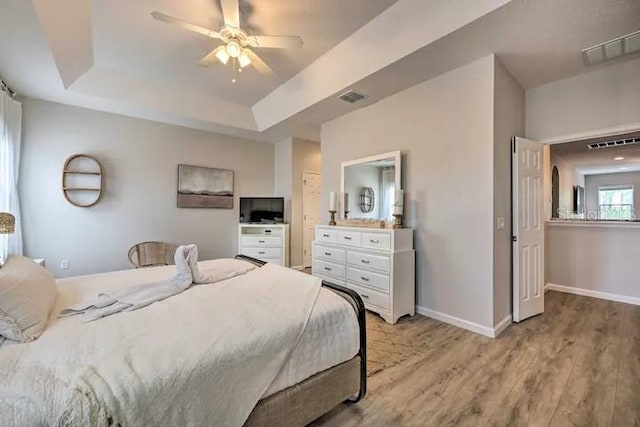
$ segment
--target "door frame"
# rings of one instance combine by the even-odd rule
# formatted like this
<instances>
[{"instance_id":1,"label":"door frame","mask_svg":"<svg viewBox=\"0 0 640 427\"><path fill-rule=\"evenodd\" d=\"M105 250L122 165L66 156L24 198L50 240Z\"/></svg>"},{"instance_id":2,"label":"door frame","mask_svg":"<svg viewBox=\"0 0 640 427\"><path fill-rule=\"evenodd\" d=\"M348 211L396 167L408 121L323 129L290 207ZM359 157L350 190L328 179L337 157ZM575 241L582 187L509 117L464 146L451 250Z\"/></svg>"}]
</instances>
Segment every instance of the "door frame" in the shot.
<instances>
[{"instance_id":1,"label":"door frame","mask_svg":"<svg viewBox=\"0 0 640 427\"><path fill-rule=\"evenodd\" d=\"M550 150L552 145L565 143L595 138L610 137L625 133L640 132L640 122L627 125L615 126L574 133L555 137L546 138L538 140L542 145ZM550 198L551 194L550 190L551 180L551 170L552 164L545 164L545 169L544 178L545 182L544 189L544 203L549 205L549 209L544 209L544 220L546 229L546 222L551 220ZM513 278L513 245L511 245L511 301L513 301L513 288L515 285ZM514 213L513 198L513 192L510 188L511 212L512 218ZM549 285L545 276L544 287L544 293L548 291ZM546 232L543 241L545 249L545 258L547 249ZM510 164L510 170L511 182L513 182L513 168ZM514 236L513 224L512 220L511 235ZM513 319L513 306L511 312ZM549 186L547 193L547 181ZM513 150L511 144L509 149ZM522 138L529 138L525 136Z\"/></svg>"},{"instance_id":2,"label":"door frame","mask_svg":"<svg viewBox=\"0 0 640 427\"><path fill-rule=\"evenodd\" d=\"M302 257L301 268L304 269L312 266L311 265L307 266L305 264L305 252L306 247L305 242L306 231L305 226L305 207L304 203L305 183L305 174L309 174L316 175L321 177L321 173L319 172L303 170L301 175L302 187L301 208L300 217L302 229L302 251L303 249ZM310 243L312 247L313 240Z\"/></svg>"}]
</instances>

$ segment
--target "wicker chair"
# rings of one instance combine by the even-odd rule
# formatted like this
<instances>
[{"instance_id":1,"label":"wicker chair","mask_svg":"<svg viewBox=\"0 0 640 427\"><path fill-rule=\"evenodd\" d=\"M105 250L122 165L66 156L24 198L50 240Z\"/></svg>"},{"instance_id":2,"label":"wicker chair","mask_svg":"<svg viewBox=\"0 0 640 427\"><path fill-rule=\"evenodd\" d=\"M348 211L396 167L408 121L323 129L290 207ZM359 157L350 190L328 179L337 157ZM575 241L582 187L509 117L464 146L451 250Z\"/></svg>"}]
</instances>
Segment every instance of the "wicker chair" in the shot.
<instances>
[{"instance_id":1,"label":"wicker chair","mask_svg":"<svg viewBox=\"0 0 640 427\"><path fill-rule=\"evenodd\" d=\"M159 266L174 264L174 255L178 245L162 242L143 242L135 245L129 249L128 256L129 262L136 268Z\"/></svg>"}]
</instances>

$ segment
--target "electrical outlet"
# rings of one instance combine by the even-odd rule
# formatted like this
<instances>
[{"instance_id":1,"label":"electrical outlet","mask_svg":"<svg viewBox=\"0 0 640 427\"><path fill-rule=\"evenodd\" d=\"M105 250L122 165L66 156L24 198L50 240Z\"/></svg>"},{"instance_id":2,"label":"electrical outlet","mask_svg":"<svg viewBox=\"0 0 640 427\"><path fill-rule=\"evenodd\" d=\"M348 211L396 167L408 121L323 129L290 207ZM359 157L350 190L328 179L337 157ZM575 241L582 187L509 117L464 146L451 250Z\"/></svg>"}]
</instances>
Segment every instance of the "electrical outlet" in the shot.
<instances>
[{"instance_id":1,"label":"electrical outlet","mask_svg":"<svg viewBox=\"0 0 640 427\"><path fill-rule=\"evenodd\" d=\"M505 228L505 219L502 217L498 217L497 220L497 229L500 230L501 230Z\"/></svg>"},{"instance_id":2,"label":"electrical outlet","mask_svg":"<svg viewBox=\"0 0 640 427\"><path fill-rule=\"evenodd\" d=\"M69 270L69 260L61 260L60 264L60 268L63 270Z\"/></svg>"}]
</instances>

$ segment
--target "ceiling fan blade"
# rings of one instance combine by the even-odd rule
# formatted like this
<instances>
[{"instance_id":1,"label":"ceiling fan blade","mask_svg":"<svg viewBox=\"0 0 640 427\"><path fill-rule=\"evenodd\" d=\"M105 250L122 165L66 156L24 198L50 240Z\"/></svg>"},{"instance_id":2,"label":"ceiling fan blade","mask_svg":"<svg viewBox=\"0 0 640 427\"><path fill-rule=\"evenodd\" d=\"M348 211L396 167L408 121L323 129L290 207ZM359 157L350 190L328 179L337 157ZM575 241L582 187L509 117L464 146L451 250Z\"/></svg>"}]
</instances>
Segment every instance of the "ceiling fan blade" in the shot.
<instances>
[{"instance_id":1,"label":"ceiling fan blade","mask_svg":"<svg viewBox=\"0 0 640 427\"><path fill-rule=\"evenodd\" d=\"M151 13L152 17L159 21L174 25L215 39L219 39L220 37L219 33L210 29L193 24L187 22L177 18L155 11Z\"/></svg>"},{"instance_id":2,"label":"ceiling fan blade","mask_svg":"<svg viewBox=\"0 0 640 427\"><path fill-rule=\"evenodd\" d=\"M249 44L253 47L258 48L299 48L303 46L303 41L301 37L297 36L250 36L248 39Z\"/></svg>"},{"instance_id":3,"label":"ceiling fan blade","mask_svg":"<svg viewBox=\"0 0 640 427\"><path fill-rule=\"evenodd\" d=\"M224 21L225 25L230 26L237 29L240 29L239 6L239 0L220 0Z\"/></svg>"},{"instance_id":4,"label":"ceiling fan blade","mask_svg":"<svg viewBox=\"0 0 640 427\"><path fill-rule=\"evenodd\" d=\"M198 63L198 65L205 67L207 67L211 66L214 62L218 61L217 54L220 50L225 48L224 44L223 46L219 46L212 51L201 59Z\"/></svg>"},{"instance_id":5,"label":"ceiling fan blade","mask_svg":"<svg viewBox=\"0 0 640 427\"><path fill-rule=\"evenodd\" d=\"M273 70L257 55L249 49L244 48L244 51L251 60L251 64L255 67L256 70L262 74L268 75L273 74Z\"/></svg>"}]
</instances>

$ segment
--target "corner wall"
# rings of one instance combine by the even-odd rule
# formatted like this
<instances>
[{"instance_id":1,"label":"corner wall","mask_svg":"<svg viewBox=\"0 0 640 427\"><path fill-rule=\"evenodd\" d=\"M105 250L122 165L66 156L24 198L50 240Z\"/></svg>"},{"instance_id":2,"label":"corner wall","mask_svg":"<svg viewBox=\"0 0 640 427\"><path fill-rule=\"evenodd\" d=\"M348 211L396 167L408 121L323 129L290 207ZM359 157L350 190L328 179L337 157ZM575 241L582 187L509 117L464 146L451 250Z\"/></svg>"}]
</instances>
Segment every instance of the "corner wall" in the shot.
<instances>
[{"instance_id":1,"label":"corner wall","mask_svg":"<svg viewBox=\"0 0 640 427\"><path fill-rule=\"evenodd\" d=\"M403 180L406 193L406 223L415 230L417 304L423 312L440 315L487 330L494 327L493 290L494 131L493 127L494 59L491 55L403 91L371 105L323 124L321 133L323 190L321 203L324 219L328 219L328 199L330 191L340 191L340 162L400 149L403 154Z\"/></svg>"},{"instance_id":2,"label":"corner wall","mask_svg":"<svg viewBox=\"0 0 640 427\"><path fill-rule=\"evenodd\" d=\"M152 240L198 244L201 259L235 256L237 250L238 196L272 196L274 187L274 149L273 145L112 114L26 98L24 102L22 155L19 187L23 214L25 254L35 258L45 258L49 269L58 277L108 271L128 268L127 251L135 243ZM176 207L177 164L188 164L234 170L234 209L180 209ZM92 208L77 208L64 199L61 188L61 174L65 158L76 153L94 154L103 164L105 181L103 199ZM64 271L59 269L61 259L70 260L70 270Z\"/></svg>"},{"instance_id":3,"label":"corner wall","mask_svg":"<svg viewBox=\"0 0 640 427\"><path fill-rule=\"evenodd\" d=\"M493 269L494 279L494 313L493 324L497 325L506 319L510 320L512 309L512 259L511 204L512 200L511 191L511 166L512 150L511 141L513 136L523 136L525 129L525 91L515 79L497 59L495 60L494 91L494 181L493 185L494 199L494 222L499 218L504 218L504 228L500 230L494 225Z\"/></svg>"}]
</instances>

